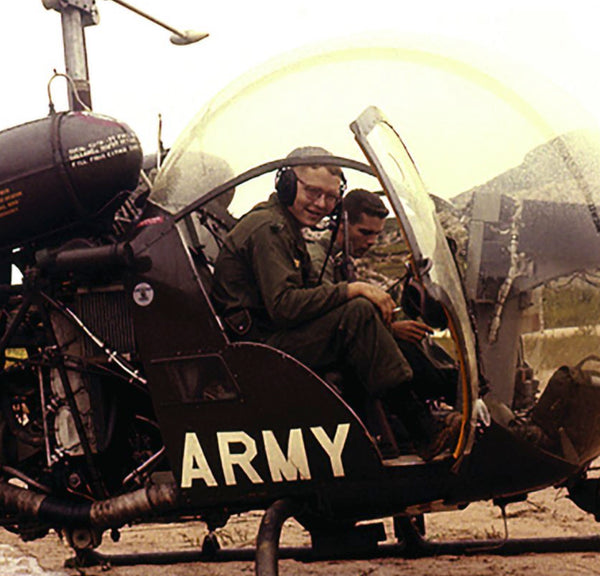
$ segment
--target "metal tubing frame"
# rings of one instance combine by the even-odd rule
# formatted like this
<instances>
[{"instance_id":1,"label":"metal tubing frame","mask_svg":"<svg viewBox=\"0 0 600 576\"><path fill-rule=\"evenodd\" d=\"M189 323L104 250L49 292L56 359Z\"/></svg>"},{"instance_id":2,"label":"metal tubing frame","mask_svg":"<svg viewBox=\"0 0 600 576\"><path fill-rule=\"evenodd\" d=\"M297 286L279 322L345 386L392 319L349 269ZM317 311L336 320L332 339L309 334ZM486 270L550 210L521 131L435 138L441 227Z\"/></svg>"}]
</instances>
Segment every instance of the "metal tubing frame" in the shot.
<instances>
[{"instance_id":1,"label":"metal tubing frame","mask_svg":"<svg viewBox=\"0 0 600 576\"><path fill-rule=\"evenodd\" d=\"M107 498L108 494L103 482L102 477L95 462L89 439L82 421L79 409L68 374L68 370L60 359L53 367L57 370L62 384L67 402L83 451L86 464L90 474L90 480L94 495L97 499L102 499ZM48 337L52 346L60 353L60 345L57 340L51 318L50 314L43 304L42 295L37 298L38 308Z\"/></svg>"},{"instance_id":2,"label":"metal tubing frame","mask_svg":"<svg viewBox=\"0 0 600 576\"><path fill-rule=\"evenodd\" d=\"M380 558L414 558L447 555L473 555L478 554L508 556L530 553L600 552L600 536L583 536L579 537L472 540L428 541L424 539L418 547L409 549L403 544L381 544L371 553L358 553L352 550L328 556L316 555L311 547L278 547L278 558L309 562L331 560L360 560ZM104 565L123 566L140 564L161 565L189 562L199 562L218 563L234 561L250 561L256 557L256 549L252 548L218 549L210 554L200 551L188 550L173 552L160 552L136 554L103 554L93 550L83 550L76 557L67 561L66 567Z\"/></svg>"},{"instance_id":3,"label":"metal tubing frame","mask_svg":"<svg viewBox=\"0 0 600 576\"><path fill-rule=\"evenodd\" d=\"M257 537L256 554L255 558L256 572L256 576L278 576L279 541L283 524L287 519L293 515L295 508L293 502L289 499L281 499L273 503L265 512L260 525Z\"/></svg>"}]
</instances>

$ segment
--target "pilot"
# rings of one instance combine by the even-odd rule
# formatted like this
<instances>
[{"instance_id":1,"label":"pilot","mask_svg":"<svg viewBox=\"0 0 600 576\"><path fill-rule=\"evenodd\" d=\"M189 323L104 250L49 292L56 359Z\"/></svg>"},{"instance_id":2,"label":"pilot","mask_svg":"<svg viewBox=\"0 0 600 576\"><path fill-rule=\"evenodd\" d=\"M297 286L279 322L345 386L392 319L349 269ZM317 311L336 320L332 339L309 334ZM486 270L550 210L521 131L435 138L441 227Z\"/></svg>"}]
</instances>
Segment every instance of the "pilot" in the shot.
<instances>
[{"instance_id":1,"label":"pilot","mask_svg":"<svg viewBox=\"0 0 600 576\"><path fill-rule=\"evenodd\" d=\"M342 219L333 240L331 232L319 233L315 235L304 235L307 239L307 246L318 282L324 282L353 281L357 280L354 259L363 257L373 245L382 231L389 211L377 195L363 189L354 189L344 195L342 199Z\"/></svg>"},{"instance_id":2,"label":"pilot","mask_svg":"<svg viewBox=\"0 0 600 576\"><path fill-rule=\"evenodd\" d=\"M364 257L373 246L384 229L386 218L389 212L379 195L361 188L349 191L342 198L342 210L344 214L331 247L331 233L327 232L318 236L307 240L307 247L313 265L315 277L325 283L357 280L357 275L354 265L354 259ZM447 400L454 397L456 381L452 378L454 363L441 349L436 349L434 358L427 350L426 336L433 332L432 328L423 322L410 319L395 317L390 326L393 335L402 353L413 369L413 380L417 394L423 398L438 398L444 396ZM328 262L323 269L326 257Z\"/></svg>"},{"instance_id":3,"label":"pilot","mask_svg":"<svg viewBox=\"0 0 600 576\"><path fill-rule=\"evenodd\" d=\"M322 282L329 283L344 281L352 282L358 280L353 259L364 257L376 242L384 227L389 212L379 196L362 188L350 190L342 198L342 210L345 215L341 222L330 250L331 234L322 234L319 238L307 240L307 247L311 260L315 277L320 277L322 272ZM432 329L424 323L412 320L396 320L390 325L395 338L412 342L419 342L428 334L432 333ZM328 252L331 254L323 271L323 266ZM345 242L349 254L345 254Z\"/></svg>"},{"instance_id":4,"label":"pilot","mask_svg":"<svg viewBox=\"0 0 600 576\"><path fill-rule=\"evenodd\" d=\"M315 226L338 206L345 186L344 175L339 167L307 163L293 168L284 168L277 173L275 191L267 201L256 206L242 218L226 237L215 264L213 296L217 311L223 319L232 338L262 342L288 353L318 372L340 362L353 372L368 395L379 399L399 416L410 433L420 455L429 460L455 442L461 418L455 411L443 421L435 419L411 389L412 369L400 351L388 327L392 321L395 302L385 291L373 285L359 281L313 285L311 260L302 233L303 228ZM329 152L319 147L302 147L291 152L287 158L330 156Z\"/></svg>"}]
</instances>

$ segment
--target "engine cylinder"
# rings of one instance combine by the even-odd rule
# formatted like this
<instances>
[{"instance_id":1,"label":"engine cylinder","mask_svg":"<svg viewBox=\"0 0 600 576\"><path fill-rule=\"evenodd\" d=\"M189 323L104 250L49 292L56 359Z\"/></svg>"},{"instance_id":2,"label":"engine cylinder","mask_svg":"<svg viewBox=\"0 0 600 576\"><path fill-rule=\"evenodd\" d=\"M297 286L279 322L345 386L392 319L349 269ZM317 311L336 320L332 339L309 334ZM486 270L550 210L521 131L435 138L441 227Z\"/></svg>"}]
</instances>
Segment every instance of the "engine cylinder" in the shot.
<instances>
[{"instance_id":1,"label":"engine cylinder","mask_svg":"<svg viewBox=\"0 0 600 576\"><path fill-rule=\"evenodd\" d=\"M143 155L139 141L133 131L126 125L111 118L88 112L62 112L0 132L0 249L14 247L51 235L87 221L106 207L111 217L118 206L117 198L124 190L133 190L137 186Z\"/></svg>"}]
</instances>

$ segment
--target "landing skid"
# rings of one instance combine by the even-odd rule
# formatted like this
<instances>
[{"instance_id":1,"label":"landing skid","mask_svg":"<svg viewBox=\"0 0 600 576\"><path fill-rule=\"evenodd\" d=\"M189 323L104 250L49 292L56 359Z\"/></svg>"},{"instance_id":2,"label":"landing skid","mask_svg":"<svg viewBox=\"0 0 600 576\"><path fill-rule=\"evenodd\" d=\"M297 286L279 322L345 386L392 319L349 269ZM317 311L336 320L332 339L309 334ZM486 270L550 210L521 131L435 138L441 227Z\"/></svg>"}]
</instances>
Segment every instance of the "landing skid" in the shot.
<instances>
[{"instance_id":1,"label":"landing skid","mask_svg":"<svg viewBox=\"0 0 600 576\"><path fill-rule=\"evenodd\" d=\"M311 547L282 547L278 550L279 558L310 562L326 560L354 560L395 557L412 558L446 555L465 555L484 554L509 556L530 553L600 552L600 537L567 537L563 538L536 538L522 539L464 540L432 542L424 539L422 544L415 548L408 549L403 543L379 545L376 552L357 554L353 551L343 554L338 553L327 557L314 553ZM197 562L208 562L251 561L255 559L256 548L219 549L210 555L201 551L191 551L133 554L103 554L96 551L87 551L68 561L68 567L86 567L102 565L125 566L141 564L158 565Z\"/></svg>"},{"instance_id":2,"label":"landing skid","mask_svg":"<svg viewBox=\"0 0 600 576\"><path fill-rule=\"evenodd\" d=\"M258 535L256 548L241 548L221 549L213 536L208 536L201 551L189 551L106 555L93 550L79 551L76 557L67 561L67 567L112 566L122 566L142 564L157 565L197 562L255 561L257 576L276 576L278 572L278 559L293 559L303 562L330 560L362 560L376 558L418 558L445 555L473 555L477 554L509 556L530 553L600 552L600 536L574 537L435 541L431 541L422 536L419 525L406 517L395 517L395 528L398 544L378 544L361 547L351 546L325 550L321 547L317 552L314 547L278 547L282 523L293 514L293 504L286 500L277 501L265 512Z\"/></svg>"}]
</instances>

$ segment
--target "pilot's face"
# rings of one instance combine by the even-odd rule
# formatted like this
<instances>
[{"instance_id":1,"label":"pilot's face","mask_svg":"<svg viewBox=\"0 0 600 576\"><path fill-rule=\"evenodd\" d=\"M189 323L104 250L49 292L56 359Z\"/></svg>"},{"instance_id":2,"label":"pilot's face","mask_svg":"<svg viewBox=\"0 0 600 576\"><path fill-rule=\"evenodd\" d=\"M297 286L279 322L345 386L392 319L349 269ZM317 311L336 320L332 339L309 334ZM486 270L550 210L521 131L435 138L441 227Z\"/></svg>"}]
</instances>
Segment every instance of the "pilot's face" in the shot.
<instances>
[{"instance_id":1,"label":"pilot's face","mask_svg":"<svg viewBox=\"0 0 600 576\"><path fill-rule=\"evenodd\" d=\"M375 243L378 237L384 229L385 219L361 213L358 221L353 224L348 223L348 236L351 256L359 258L363 256Z\"/></svg>"},{"instance_id":2,"label":"pilot's face","mask_svg":"<svg viewBox=\"0 0 600 576\"><path fill-rule=\"evenodd\" d=\"M300 167L294 169L297 176L297 191L294 203L288 208L301 226L314 226L326 216L332 212L340 198L340 178L330 173L326 167Z\"/></svg>"}]
</instances>

